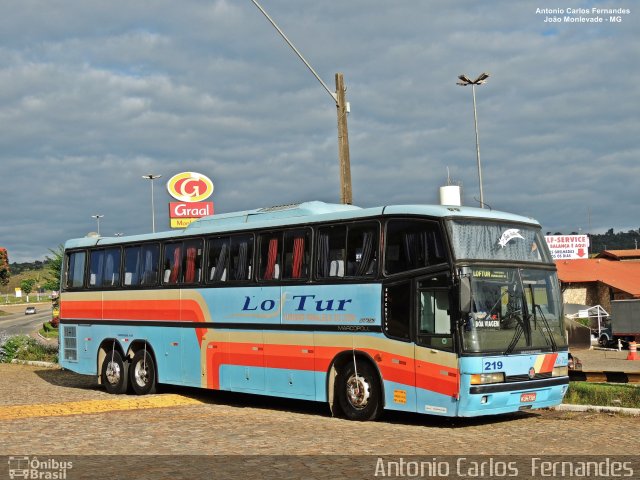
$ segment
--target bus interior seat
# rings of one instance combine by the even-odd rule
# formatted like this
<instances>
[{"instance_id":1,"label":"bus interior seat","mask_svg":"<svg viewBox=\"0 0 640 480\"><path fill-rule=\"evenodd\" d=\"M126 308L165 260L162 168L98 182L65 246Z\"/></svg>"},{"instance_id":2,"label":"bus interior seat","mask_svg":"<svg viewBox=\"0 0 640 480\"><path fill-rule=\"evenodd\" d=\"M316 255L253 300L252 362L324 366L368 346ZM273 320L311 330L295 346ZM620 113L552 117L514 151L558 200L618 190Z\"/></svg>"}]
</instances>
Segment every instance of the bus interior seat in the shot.
<instances>
[{"instance_id":1,"label":"bus interior seat","mask_svg":"<svg viewBox=\"0 0 640 480\"><path fill-rule=\"evenodd\" d=\"M344 260L334 260L330 262L330 267L329 276L332 277L344 277Z\"/></svg>"}]
</instances>

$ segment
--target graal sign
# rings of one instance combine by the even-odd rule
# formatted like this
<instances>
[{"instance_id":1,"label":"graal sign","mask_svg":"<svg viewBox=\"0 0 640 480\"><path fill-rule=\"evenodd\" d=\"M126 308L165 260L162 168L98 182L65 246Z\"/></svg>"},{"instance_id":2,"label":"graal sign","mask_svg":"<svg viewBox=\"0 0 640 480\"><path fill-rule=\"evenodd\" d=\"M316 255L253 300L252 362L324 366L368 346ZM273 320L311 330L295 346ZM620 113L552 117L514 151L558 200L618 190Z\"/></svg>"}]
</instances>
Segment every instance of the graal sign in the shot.
<instances>
[{"instance_id":1,"label":"graal sign","mask_svg":"<svg viewBox=\"0 0 640 480\"><path fill-rule=\"evenodd\" d=\"M167 183L167 189L170 195L180 202L169 202L170 218L170 224L171 228L184 228L196 219L204 216L213 215L214 211L214 206L213 202L202 202L213 193L214 187L213 183L207 176L194 172L183 172L173 176Z\"/></svg>"}]
</instances>

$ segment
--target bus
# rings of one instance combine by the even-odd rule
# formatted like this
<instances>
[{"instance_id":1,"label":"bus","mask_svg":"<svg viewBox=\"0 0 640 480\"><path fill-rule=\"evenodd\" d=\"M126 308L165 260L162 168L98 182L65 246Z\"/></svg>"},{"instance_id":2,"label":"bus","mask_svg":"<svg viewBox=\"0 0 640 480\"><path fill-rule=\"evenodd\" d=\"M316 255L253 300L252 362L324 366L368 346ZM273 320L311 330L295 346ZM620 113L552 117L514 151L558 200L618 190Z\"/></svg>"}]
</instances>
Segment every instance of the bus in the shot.
<instances>
[{"instance_id":1,"label":"bus","mask_svg":"<svg viewBox=\"0 0 640 480\"><path fill-rule=\"evenodd\" d=\"M531 218L479 208L436 205L366 207L310 202L202 217L183 230L113 238L91 237L70 240L65 243L60 300L60 366L81 374L94 375L109 393L153 394L159 383L326 402L333 413L355 420L374 420L386 409L446 416L478 416L549 407L560 404L568 386L568 348L564 331L562 304L556 269L538 223Z\"/></svg>"}]
</instances>

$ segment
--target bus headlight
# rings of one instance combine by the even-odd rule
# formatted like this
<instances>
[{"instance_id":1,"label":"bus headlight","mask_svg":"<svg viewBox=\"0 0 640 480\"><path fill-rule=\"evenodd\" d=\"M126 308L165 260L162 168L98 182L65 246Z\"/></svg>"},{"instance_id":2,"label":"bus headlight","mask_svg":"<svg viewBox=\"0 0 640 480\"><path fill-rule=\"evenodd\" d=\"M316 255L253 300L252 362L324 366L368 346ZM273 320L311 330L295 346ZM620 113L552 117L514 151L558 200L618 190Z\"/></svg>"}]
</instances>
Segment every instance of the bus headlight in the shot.
<instances>
[{"instance_id":1,"label":"bus headlight","mask_svg":"<svg viewBox=\"0 0 640 480\"><path fill-rule=\"evenodd\" d=\"M552 373L552 377L564 376L568 376L568 366L557 366L559 367L554 367Z\"/></svg>"},{"instance_id":2,"label":"bus headlight","mask_svg":"<svg viewBox=\"0 0 640 480\"><path fill-rule=\"evenodd\" d=\"M485 373L483 374L472 374L471 377L471 382L470 380L471 385L476 385L498 383L503 383L505 379L504 373Z\"/></svg>"}]
</instances>

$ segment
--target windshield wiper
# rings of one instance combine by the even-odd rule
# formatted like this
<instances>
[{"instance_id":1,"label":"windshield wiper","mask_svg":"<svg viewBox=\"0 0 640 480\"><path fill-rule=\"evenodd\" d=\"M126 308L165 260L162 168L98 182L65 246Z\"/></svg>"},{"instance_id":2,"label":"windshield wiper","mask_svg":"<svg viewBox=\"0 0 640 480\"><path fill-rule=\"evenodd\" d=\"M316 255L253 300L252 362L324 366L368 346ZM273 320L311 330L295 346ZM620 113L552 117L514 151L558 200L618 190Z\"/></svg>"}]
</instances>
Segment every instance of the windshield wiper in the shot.
<instances>
[{"instance_id":1,"label":"windshield wiper","mask_svg":"<svg viewBox=\"0 0 640 480\"><path fill-rule=\"evenodd\" d=\"M553 333L547 320L540 306L541 305L534 305L534 308L537 308L539 312L542 319L543 324L547 332L549 339L551 348L553 352L557 352L557 345L554 338ZM546 341L547 337L543 335Z\"/></svg>"},{"instance_id":2,"label":"windshield wiper","mask_svg":"<svg viewBox=\"0 0 640 480\"><path fill-rule=\"evenodd\" d=\"M541 330L546 343L551 347L552 352L557 351L557 345L554 338L553 333L548 322L540 305L535 302L534 290L533 285L530 284L529 287L532 303L533 308L534 326L534 330L537 330L537 324L536 309L539 313L545 330L548 336L548 340L543 330Z\"/></svg>"},{"instance_id":3,"label":"windshield wiper","mask_svg":"<svg viewBox=\"0 0 640 480\"><path fill-rule=\"evenodd\" d=\"M531 333L530 316L526 299L524 286L521 275L521 269L518 268L517 271L519 283L521 290L520 300L521 302L521 310L512 309L505 318L514 318L517 323L516 330L510 343L504 352L505 355L512 353L523 334L525 335L525 342L527 346L531 346ZM522 314L521 318L515 313L519 310Z\"/></svg>"}]
</instances>

